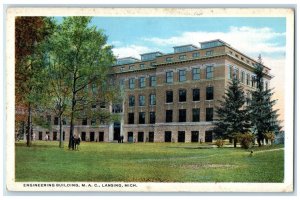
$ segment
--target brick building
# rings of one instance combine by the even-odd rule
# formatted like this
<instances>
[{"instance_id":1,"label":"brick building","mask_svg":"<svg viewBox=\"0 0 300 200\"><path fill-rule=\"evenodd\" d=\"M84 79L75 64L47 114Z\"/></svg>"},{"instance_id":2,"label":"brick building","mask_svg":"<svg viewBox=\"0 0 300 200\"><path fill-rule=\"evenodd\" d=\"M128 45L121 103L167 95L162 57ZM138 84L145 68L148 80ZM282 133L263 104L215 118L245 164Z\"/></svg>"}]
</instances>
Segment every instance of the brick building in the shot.
<instances>
[{"instance_id":1,"label":"brick building","mask_svg":"<svg viewBox=\"0 0 300 200\"><path fill-rule=\"evenodd\" d=\"M114 105L109 108L112 112L116 112L120 114L121 118L120 122L107 125L99 125L99 122L87 119L77 121L75 128L75 134L80 134L82 139L86 141L103 141L108 142L116 140L120 135L124 135L124 142L210 142L213 140L212 123L215 118L215 109L224 92L229 81L234 78L238 78L243 86L248 96L248 91L256 87L253 80L255 76L253 71L256 61L235 49L228 44L220 40L200 42L200 47L190 45L178 46L174 47L174 53L166 54L159 52L146 53L141 55L141 59L130 57L118 59L116 64L113 68L115 79L119 82L122 89L122 94L124 98L123 105ZM270 68L264 67L265 74L264 87L268 87L270 81L272 77L269 72ZM51 140L58 140L58 126L56 130L48 132ZM46 132L35 130L39 140L43 139ZM69 132L67 124L64 131ZM53 119L55 124L58 119Z\"/></svg>"}]
</instances>

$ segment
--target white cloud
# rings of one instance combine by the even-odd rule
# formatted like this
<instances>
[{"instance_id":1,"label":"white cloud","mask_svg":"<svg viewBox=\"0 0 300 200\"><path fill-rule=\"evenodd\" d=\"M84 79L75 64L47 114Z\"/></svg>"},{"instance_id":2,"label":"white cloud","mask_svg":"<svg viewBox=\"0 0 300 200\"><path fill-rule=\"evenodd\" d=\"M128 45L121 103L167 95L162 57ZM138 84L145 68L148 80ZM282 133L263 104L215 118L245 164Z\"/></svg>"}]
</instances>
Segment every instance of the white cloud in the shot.
<instances>
[{"instance_id":1,"label":"white cloud","mask_svg":"<svg viewBox=\"0 0 300 200\"><path fill-rule=\"evenodd\" d=\"M275 39L277 39L280 37L285 36L285 33L278 33L267 27L263 28L257 28L242 26L244 27L237 27L231 26L228 32L207 32L203 31L193 32L185 32L180 35L167 38L160 38L156 37L148 38L143 38L144 41L152 42L158 46L174 46L188 44L193 44L199 46L199 42L217 39L221 39L229 44L233 47L247 54L254 55L262 54L267 53L281 53L285 52L285 47L281 46L274 42L271 42Z\"/></svg>"},{"instance_id":2,"label":"white cloud","mask_svg":"<svg viewBox=\"0 0 300 200\"><path fill-rule=\"evenodd\" d=\"M113 52L118 58L127 57L131 57L140 58L140 54L149 52L153 51L149 48L144 46L134 45L130 45L128 46L116 48L113 48Z\"/></svg>"}]
</instances>

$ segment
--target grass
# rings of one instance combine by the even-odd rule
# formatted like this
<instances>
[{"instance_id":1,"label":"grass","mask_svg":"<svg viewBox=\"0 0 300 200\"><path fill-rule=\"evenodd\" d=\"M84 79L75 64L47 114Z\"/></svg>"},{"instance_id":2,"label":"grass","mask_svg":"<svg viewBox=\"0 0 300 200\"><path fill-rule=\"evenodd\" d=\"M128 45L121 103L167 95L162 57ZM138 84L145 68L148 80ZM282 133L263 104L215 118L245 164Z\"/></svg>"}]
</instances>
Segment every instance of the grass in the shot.
<instances>
[{"instance_id":1,"label":"grass","mask_svg":"<svg viewBox=\"0 0 300 200\"><path fill-rule=\"evenodd\" d=\"M131 182L282 182L284 177L284 152L281 146L275 146L258 148L254 148L254 155L250 157L249 150L245 150L240 148L207 148L211 146L203 144L179 143L125 143L121 144L115 143L91 143L85 142L81 143L79 151L71 151L66 148L62 149L58 148L58 142L54 142L36 141L31 148L26 147L24 143L16 143L16 181L65 181L110 182L118 181Z\"/></svg>"}]
</instances>

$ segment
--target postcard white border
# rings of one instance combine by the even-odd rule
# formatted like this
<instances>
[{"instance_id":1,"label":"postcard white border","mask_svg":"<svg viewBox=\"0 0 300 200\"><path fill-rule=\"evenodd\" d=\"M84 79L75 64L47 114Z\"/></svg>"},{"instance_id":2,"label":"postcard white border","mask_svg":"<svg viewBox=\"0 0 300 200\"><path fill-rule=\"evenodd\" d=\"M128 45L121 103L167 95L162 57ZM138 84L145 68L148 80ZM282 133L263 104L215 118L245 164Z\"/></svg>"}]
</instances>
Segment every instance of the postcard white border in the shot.
<instances>
[{"instance_id":1,"label":"postcard white border","mask_svg":"<svg viewBox=\"0 0 300 200\"><path fill-rule=\"evenodd\" d=\"M124 191L133 192L231 192L293 192L293 186L294 170L293 155L294 127L293 114L294 84L294 10L287 8L185 8L30 8L8 8L6 17L6 116L6 145L7 154L6 157L6 185L8 191L101 191L120 192ZM14 76L14 18L17 16L74 16L72 15L91 16L128 16L137 17L141 16L148 17L157 16L180 17L272 17L286 17L286 49L285 90L285 130L286 134L285 141L285 146L284 183L138 183L134 183L139 187L125 187L121 188L115 187L95 187L92 185L101 183L86 183L74 182L80 184L91 184L91 187L25 187L24 184L29 184L26 182L15 182L15 167L14 122L15 118L14 99L14 87L15 83ZM53 182L45 182L36 184L62 184L61 182L57 183ZM75 184L66 182L65 184Z\"/></svg>"}]
</instances>

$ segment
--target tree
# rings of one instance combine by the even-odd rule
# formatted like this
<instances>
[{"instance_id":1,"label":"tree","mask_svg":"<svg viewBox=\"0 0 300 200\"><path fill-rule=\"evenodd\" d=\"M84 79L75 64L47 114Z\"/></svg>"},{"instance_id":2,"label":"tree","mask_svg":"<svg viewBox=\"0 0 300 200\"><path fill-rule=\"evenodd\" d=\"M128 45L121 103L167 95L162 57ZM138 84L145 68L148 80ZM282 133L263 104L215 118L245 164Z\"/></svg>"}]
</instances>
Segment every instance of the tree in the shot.
<instances>
[{"instance_id":1,"label":"tree","mask_svg":"<svg viewBox=\"0 0 300 200\"><path fill-rule=\"evenodd\" d=\"M88 117L93 110L92 106L99 104L107 103L109 93L105 94L98 91L110 91L109 76L108 76L111 72L111 66L115 59L112 52L112 47L106 44L107 38L100 29L99 31L95 26L90 26L91 17L66 17L56 30L51 39L53 41L53 53L56 64L60 69L64 71L64 75L65 85L69 87L70 91L70 127L69 148L73 147L72 138L74 134L74 120L79 117Z\"/></svg>"},{"instance_id":2,"label":"tree","mask_svg":"<svg viewBox=\"0 0 300 200\"><path fill-rule=\"evenodd\" d=\"M220 137L225 138L229 138L234 140L234 147L236 147L238 133L244 133L248 132L250 125L247 111L244 107L245 101L245 97L244 93L243 88L240 84L238 79L234 78L229 84L228 88L225 91L225 95L223 96L223 100L219 101L220 105L216 110L217 115L217 119L214 125L215 125L214 132Z\"/></svg>"},{"instance_id":3,"label":"tree","mask_svg":"<svg viewBox=\"0 0 300 200\"><path fill-rule=\"evenodd\" d=\"M264 90L264 80L263 82L264 75L264 71L263 73L264 68L261 56L258 56L258 63L256 64L254 72L256 76L255 80L256 84L256 89L251 92L252 99L250 100L250 104L248 108L250 115L251 123L257 138L257 141L260 147L261 146L266 133L271 132L275 132L275 131L279 132L281 128L279 125L277 110L274 110L273 107L276 103L277 100L272 100L272 96L273 94L272 89L266 88Z\"/></svg>"},{"instance_id":4,"label":"tree","mask_svg":"<svg viewBox=\"0 0 300 200\"><path fill-rule=\"evenodd\" d=\"M51 28L52 24L49 18L43 17L17 17L15 21L15 78L16 108L23 108L27 107L27 146L31 146L32 120L32 113L34 108L39 105L39 102L42 101L43 82L42 77L43 60L43 56L40 51L39 44L47 37L51 34Z\"/></svg>"}]
</instances>

